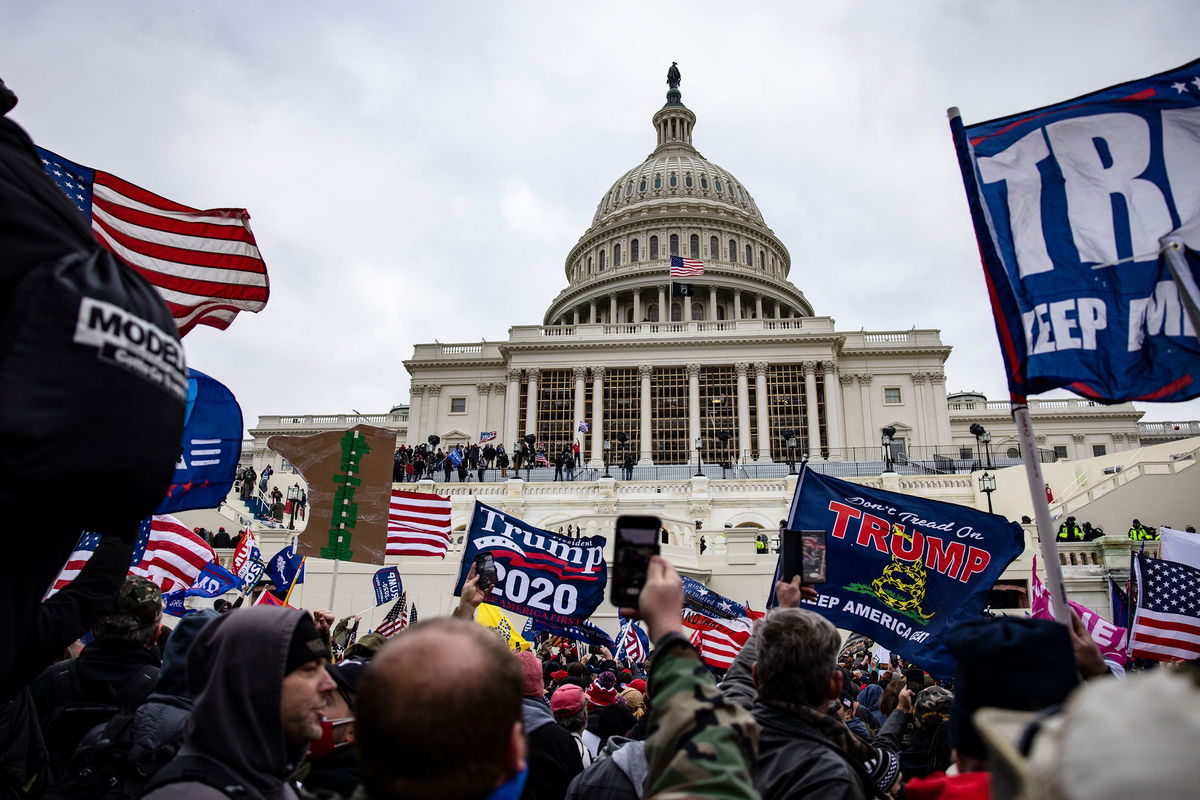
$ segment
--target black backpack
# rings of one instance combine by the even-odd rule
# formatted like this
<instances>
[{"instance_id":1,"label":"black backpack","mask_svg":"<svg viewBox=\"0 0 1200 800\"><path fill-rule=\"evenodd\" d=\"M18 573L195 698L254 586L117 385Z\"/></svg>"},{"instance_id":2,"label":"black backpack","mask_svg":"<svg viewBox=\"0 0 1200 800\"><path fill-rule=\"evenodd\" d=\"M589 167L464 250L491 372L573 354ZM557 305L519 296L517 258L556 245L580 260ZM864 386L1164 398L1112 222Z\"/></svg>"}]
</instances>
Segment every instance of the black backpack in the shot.
<instances>
[{"instance_id":1,"label":"black backpack","mask_svg":"<svg viewBox=\"0 0 1200 800\"><path fill-rule=\"evenodd\" d=\"M191 754L177 757L155 775L147 788L147 793L166 785L187 782L201 783L220 792L233 800L265 800L262 794L236 776L226 765L215 759L204 758L198 755Z\"/></svg>"},{"instance_id":2,"label":"black backpack","mask_svg":"<svg viewBox=\"0 0 1200 800\"><path fill-rule=\"evenodd\" d=\"M168 743L154 748L148 748L135 740L135 711L119 713L106 724L97 741L76 751L63 776L43 794L42 800L71 800L75 798L88 798L92 800L131 800L142 796L151 778L173 759L181 746L181 742Z\"/></svg>"},{"instance_id":3,"label":"black backpack","mask_svg":"<svg viewBox=\"0 0 1200 800\"><path fill-rule=\"evenodd\" d=\"M55 665L50 675L57 704L43 728L43 736L49 757L52 773L56 779L65 775L73 754L88 733L97 726L106 724L119 714L131 714L152 693L160 669L146 664L118 688L105 687L108 696L101 698L87 698L77 673L78 661L70 660Z\"/></svg>"}]
</instances>

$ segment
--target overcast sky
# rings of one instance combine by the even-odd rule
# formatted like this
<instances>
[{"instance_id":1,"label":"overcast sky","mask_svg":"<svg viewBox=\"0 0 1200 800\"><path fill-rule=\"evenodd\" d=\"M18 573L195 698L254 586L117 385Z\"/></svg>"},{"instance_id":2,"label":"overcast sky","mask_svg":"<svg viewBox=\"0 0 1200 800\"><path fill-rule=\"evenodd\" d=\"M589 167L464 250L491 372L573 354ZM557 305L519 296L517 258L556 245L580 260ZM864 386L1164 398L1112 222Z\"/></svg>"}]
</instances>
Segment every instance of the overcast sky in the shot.
<instances>
[{"instance_id":1,"label":"overcast sky","mask_svg":"<svg viewBox=\"0 0 1200 800\"><path fill-rule=\"evenodd\" d=\"M1004 400L1005 380L944 109L957 104L968 124L1028 109L1185 64L1199 56L1200 2L820 2L532 3L82 2L8 0L0 33L0 75L22 100L12 115L44 147L194 207L245 206L269 271L272 297L263 313L240 315L227 332L201 327L185 338L190 364L225 382L241 401L248 426L261 414L379 412L408 400L408 377L401 364L417 342L503 340L511 324L536 324L565 281L563 262L613 180L647 156L656 142L649 118L664 102L666 68L679 61L684 103L698 115L694 141L701 153L739 177L792 255L791 280L843 330L937 328L954 351L946 366L948 390L975 389ZM1196 419L1200 401L1144 405L1148 419Z\"/></svg>"}]
</instances>

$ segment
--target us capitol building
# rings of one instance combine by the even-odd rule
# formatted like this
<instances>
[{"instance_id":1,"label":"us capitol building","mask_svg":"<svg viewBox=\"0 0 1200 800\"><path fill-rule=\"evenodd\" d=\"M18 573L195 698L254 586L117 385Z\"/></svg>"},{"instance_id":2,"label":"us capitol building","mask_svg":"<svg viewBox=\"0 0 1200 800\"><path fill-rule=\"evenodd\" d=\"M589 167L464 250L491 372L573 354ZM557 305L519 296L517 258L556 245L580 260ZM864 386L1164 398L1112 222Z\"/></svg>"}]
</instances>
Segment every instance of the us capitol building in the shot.
<instances>
[{"instance_id":1,"label":"us capitol building","mask_svg":"<svg viewBox=\"0 0 1200 800\"><path fill-rule=\"evenodd\" d=\"M418 344L404 365L411 378L411 401L384 414L263 416L242 456L259 470L271 462L284 489L295 480L288 464L265 447L269 435L314 433L366 423L395 429L398 443L416 445L436 434L443 446L472 442L491 431L508 450L529 433L551 454L578 439L584 470L574 482L548 482L551 469L463 483L424 482L405 487L452 496L455 531L464 530L476 499L551 530L569 527L610 536L616 514L657 513L671 534L662 551L682 570L728 595L762 608L776 557L755 554L754 536L774 533L795 489L789 463L807 455L812 467L868 484L987 509L977 478L989 468L998 480L996 510L1017 520L1030 500L1019 461L1008 405L969 391L947 396L944 365L951 351L934 328L899 331L839 331L789 279L793 260L740 179L703 156L693 144L697 115L683 104L677 71L672 70L666 103L651 116L655 149L602 192L590 225L564 259L565 286L546 310L540 325L515 325L505 341ZM1055 514L1076 513L1123 536L1130 497L1124 486L1140 476L1142 493L1163 470L1133 473L1132 466L1165 463L1170 480L1187 475L1175 455L1199 447L1200 423L1138 423L1141 413L1129 403L1105 407L1079 398L1030 402ZM1068 585L1084 603L1106 610L1108 567L1129 566L1127 545L1109 553L1094 542L1063 548ZM447 584L457 567L460 532L447 559L396 557L411 597L431 614L450 609ZM335 611L346 613L370 605L372 566L344 564ZM994 593L997 606L1023 603L1036 533L1029 528L1030 546L1002 579L1009 593ZM704 261L703 276L670 279L672 255ZM310 606L323 604L328 588L318 561L309 567ZM1200 470L1190 470L1189 488L1175 482L1162 497L1193 497L1200 488ZM629 454L637 464L629 481L617 467ZM891 429L887 453L880 434ZM1147 524L1167 522L1147 513Z\"/></svg>"}]
</instances>

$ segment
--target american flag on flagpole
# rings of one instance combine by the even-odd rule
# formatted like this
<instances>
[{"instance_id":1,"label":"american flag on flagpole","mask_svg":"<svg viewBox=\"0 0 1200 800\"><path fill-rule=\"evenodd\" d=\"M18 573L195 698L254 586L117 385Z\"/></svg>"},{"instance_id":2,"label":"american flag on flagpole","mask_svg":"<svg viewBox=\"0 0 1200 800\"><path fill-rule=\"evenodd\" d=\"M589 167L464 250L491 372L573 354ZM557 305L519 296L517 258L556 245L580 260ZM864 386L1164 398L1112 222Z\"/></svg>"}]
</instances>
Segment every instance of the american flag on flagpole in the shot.
<instances>
[{"instance_id":1,"label":"american flag on flagpole","mask_svg":"<svg viewBox=\"0 0 1200 800\"><path fill-rule=\"evenodd\" d=\"M386 638L390 638L407 627L408 621L406 615L407 593L403 593L395 602L385 617L376 628L375 632Z\"/></svg>"},{"instance_id":2,"label":"american flag on flagpole","mask_svg":"<svg viewBox=\"0 0 1200 800\"><path fill-rule=\"evenodd\" d=\"M648 660L649 654L648 637L637 622L627 619L623 619L621 625L621 629L619 633L619 640L618 659L627 660L633 663L639 663Z\"/></svg>"},{"instance_id":3,"label":"american flag on flagpole","mask_svg":"<svg viewBox=\"0 0 1200 800\"><path fill-rule=\"evenodd\" d=\"M434 494L393 490L390 503L386 555L437 556L444 558L449 546L451 526L451 501L449 497Z\"/></svg>"},{"instance_id":4,"label":"american flag on flagpole","mask_svg":"<svg viewBox=\"0 0 1200 800\"><path fill-rule=\"evenodd\" d=\"M685 258L678 256L671 256L670 277L692 277L704 275L704 263L701 259Z\"/></svg>"},{"instance_id":5,"label":"american flag on flagpole","mask_svg":"<svg viewBox=\"0 0 1200 800\"><path fill-rule=\"evenodd\" d=\"M1161 661L1191 660L1200 657L1200 571L1186 564L1158 559L1139 554L1136 559L1137 589L1137 609L1130 635L1131 657Z\"/></svg>"},{"instance_id":6,"label":"american flag on flagpole","mask_svg":"<svg viewBox=\"0 0 1200 800\"><path fill-rule=\"evenodd\" d=\"M217 559L216 554L212 547L190 529L170 515L155 515L143 521L134 550L134 560L129 573L147 578L159 586L164 594L191 586L200 572L209 563Z\"/></svg>"},{"instance_id":7,"label":"american flag on flagpole","mask_svg":"<svg viewBox=\"0 0 1200 800\"><path fill-rule=\"evenodd\" d=\"M100 543L101 535L97 533L84 532L60 573L54 582L47 596L52 595L68 585L79 573L92 556Z\"/></svg>"},{"instance_id":8,"label":"american flag on flagpole","mask_svg":"<svg viewBox=\"0 0 1200 800\"><path fill-rule=\"evenodd\" d=\"M270 294L266 268L249 225L248 211L235 208L199 210L168 200L108 173L83 166L38 147L44 170L88 219L99 242L152 283L172 313L181 336L200 324L225 330L240 311L259 312L265 305Z\"/></svg>"}]
</instances>

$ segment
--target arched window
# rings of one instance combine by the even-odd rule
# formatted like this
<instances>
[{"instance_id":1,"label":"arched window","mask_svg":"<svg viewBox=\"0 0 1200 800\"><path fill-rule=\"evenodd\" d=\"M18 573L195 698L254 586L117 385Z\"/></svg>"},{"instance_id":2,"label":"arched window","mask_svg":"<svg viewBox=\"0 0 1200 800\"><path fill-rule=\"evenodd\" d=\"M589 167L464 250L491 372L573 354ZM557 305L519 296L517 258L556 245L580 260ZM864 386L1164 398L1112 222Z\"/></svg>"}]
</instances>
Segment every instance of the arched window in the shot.
<instances>
[{"instance_id":1,"label":"arched window","mask_svg":"<svg viewBox=\"0 0 1200 800\"><path fill-rule=\"evenodd\" d=\"M638 262L640 258L640 240L637 238L633 238L631 242L630 259L632 264Z\"/></svg>"},{"instance_id":2,"label":"arched window","mask_svg":"<svg viewBox=\"0 0 1200 800\"><path fill-rule=\"evenodd\" d=\"M709 257L714 259L719 258L719 242L717 236L713 236L710 238Z\"/></svg>"},{"instance_id":3,"label":"arched window","mask_svg":"<svg viewBox=\"0 0 1200 800\"><path fill-rule=\"evenodd\" d=\"M598 270L603 272L606 268L606 251L602 249L599 253L598 262Z\"/></svg>"},{"instance_id":4,"label":"arched window","mask_svg":"<svg viewBox=\"0 0 1200 800\"><path fill-rule=\"evenodd\" d=\"M639 183L639 187L638 192L645 192L647 188L646 180L643 176Z\"/></svg>"},{"instance_id":5,"label":"arched window","mask_svg":"<svg viewBox=\"0 0 1200 800\"><path fill-rule=\"evenodd\" d=\"M724 305L717 305L717 320L722 321L726 319L726 313Z\"/></svg>"},{"instance_id":6,"label":"arched window","mask_svg":"<svg viewBox=\"0 0 1200 800\"><path fill-rule=\"evenodd\" d=\"M688 172L685 176L685 186L688 188L692 188L693 184L693 176Z\"/></svg>"},{"instance_id":7,"label":"arched window","mask_svg":"<svg viewBox=\"0 0 1200 800\"><path fill-rule=\"evenodd\" d=\"M677 187L678 181L676 173L672 172L669 176L669 187L673 188Z\"/></svg>"},{"instance_id":8,"label":"arched window","mask_svg":"<svg viewBox=\"0 0 1200 800\"><path fill-rule=\"evenodd\" d=\"M733 238L728 241L728 260L732 263L737 263L737 249L736 242Z\"/></svg>"},{"instance_id":9,"label":"arched window","mask_svg":"<svg viewBox=\"0 0 1200 800\"><path fill-rule=\"evenodd\" d=\"M700 184L702 189L708 189L708 181L707 176L701 174L700 180Z\"/></svg>"},{"instance_id":10,"label":"arched window","mask_svg":"<svg viewBox=\"0 0 1200 800\"><path fill-rule=\"evenodd\" d=\"M669 249L670 255L679 255L679 238L677 234L671 234L669 240Z\"/></svg>"},{"instance_id":11,"label":"arched window","mask_svg":"<svg viewBox=\"0 0 1200 800\"><path fill-rule=\"evenodd\" d=\"M592 274L593 266L593 260L591 256L588 256L587 261L587 274L590 275Z\"/></svg>"},{"instance_id":12,"label":"arched window","mask_svg":"<svg viewBox=\"0 0 1200 800\"><path fill-rule=\"evenodd\" d=\"M646 314L648 320L652 322L659 322L659 308L657 304L652 304L648 306Z\"/></svg>"},{"instance_id":13,"label":"arched window","mask_svg":"<svg viewBox=\"0 0 1200 800\"><path fill-rule=\"evenodd\" d=\"M615 267L620 266L621 262L621 252L622 248L620 243L613 245L613 266Z\"/></svg>"},{"instance_id":14,"label":"arched window","mask_svg":"<svg viewBox=\"0 0 1200 800\"><path fill-rule=\"evenodd\" d=\"M671 322L678 322L682 320L682 311L680 303L671 303Z\"/></svg>"},{"instance_id":15,"label":"arched window","mask_svg":"<svg viewBox=\"0 0 1200 800\"><path fill-rule=\"evenodd\" d=\"M1006 452L1007 457L1011 459L1016 459L1021 457L1019 449L1015 447L1010 447Z\"/></svg>"},{"instance_id":16,"label":"arched window","mask_svg":"<svg viewBox=\"0 0 1200 800\"><path fill-rule=\"evenodd\" d=\"M696 302L692 302L692 320L704 320L704 307L702 303Z\"/></svg>"},{"instance_id":17,"label":"arched window","mask_svg":"<svg viewBox=\"0 0 1200 800\"><path fill-rule=\"evenodd\" d=\"M654 181L653 185L655 189L661 189L662 185L662 179L660 174L656 174L654 177Z\"/></svg>"},{"instance_id":18,"label":"arched window","mask_svg":"<svg viewBox=\"0 0 1200 800\"><path fill-rule=\"evenodd\" d=\"M747 244L745 247L745 263L750 266L753 266L752 251L751 246ZM601 269L603 269L603 253L601 257Z\"/></svg>"},{"instance_id":19,"label":"arched window","mask_svg":"<svg viewBox=\"0 0 1200 800\"><path fill-rule=\"evenodd\" d=\"M651 236L649 246L650 250L649 255L650 260L657 260L659 257L659 240L657 236Z\"/></svg>"},{"instance_id":20,"label":"arched window","mask_svg":"<svg viewBox=\"0 0 1200 800\"><path fill-rule=\"evenodd\" d=\"M699 236L696 234L691 234L689 241L689 248L690 258L696 259L700 259L700 253Z\"/></svg>"},{"instance_id":21,"label":"arched window","mask_svg":"<svg viewBox=\"0 0 1200 800\"><path fill-rule=\"evenodd\" d=\"M759 256L759 269L765 269L765 255L764 251L760 249Z\"/></svg>"},{"instance_id":22,"label":"arched window","mask_svg":"<svg viewBox=\"0 0 1200 800\"><path fill-rule=\"evenodd\" d=\"M620 194L620 188L618 187L614 189L614 190L610 199L612 203L616 203L618 201Z\"/></svg>"},{"instance_id":23,"label":"arched window","mask_svg":"<svg viewBox=\"0 0 1200 800\"><path fill-rule=\"evenodd\" d=\"M722 183L721 179L718 177L714 179L716 191L719 193L723 191Z\"/></svg>"}]
</instances>

